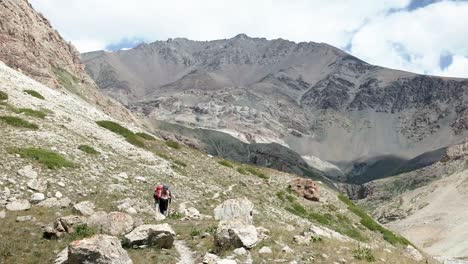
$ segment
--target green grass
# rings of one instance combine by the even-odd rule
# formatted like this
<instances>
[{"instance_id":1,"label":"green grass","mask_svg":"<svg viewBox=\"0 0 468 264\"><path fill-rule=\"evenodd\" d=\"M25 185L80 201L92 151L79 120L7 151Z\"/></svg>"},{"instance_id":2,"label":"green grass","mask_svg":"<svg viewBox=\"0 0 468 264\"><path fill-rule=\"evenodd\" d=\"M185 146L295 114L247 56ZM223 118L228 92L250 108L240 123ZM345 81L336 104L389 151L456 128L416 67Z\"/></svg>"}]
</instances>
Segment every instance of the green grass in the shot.
<instances>
[{"instance_id":1,"label":"green grass","mask_svg":"<svg viewBox=\"0 0 468 264\"><path fill-rule=\"evenodd\" d=\"M96 230L90 227L86 224L81 224L77 226L76 225L75 231L74 233L70 235L68 239L69 241L73 241L85 238L90 237L96 234L97 233Z\"/></svg>"},{"instance_id":2,"label":"green grass","mask_svg":"<svg viewBox=\"0 0 468 264\"><path fill-rule=\"evenodd\" d=\"M180 213L176 211L168 215L167 219L179 220L179 219L183 218L183 215Z\"/></svg>"},{"instance_id":3,"label":"green grass","mask_svg":"<svg viewBox=\"0 0 468 264\"><path fill-rule=\"evenodd\" d=\"M219 164L226 167L233 168L234 166L233 164L226 160L220 160L219 162L218 160L218 164Z\"/></svg>"},{"instance_id":4,"label":"green grass","mask_svg":"<svg viewBox=\"0 0 468 264\"><path fill-rule=\"evenodd\" d=\"M26 128L35 130L39 129L38 125L35 124L22 119L18 117L8 116L0 116L0 121L1 121L9 125L17 127Z\"/></svg>"},{"instance_id":5,"label":"green grass","mask_svg":"<svg viewBox=\"0 0 468 264\"><path fill-rule=\"evenodd\" d=\"M241 173L239 174L247 175L248 173L244 168L240 167L239 167L235 170L237 170L237 172Z\"/></svg>"},{"instance_id":6,"label":"green grass","mask_svg":"<svg viewBox=\"0 0 468 264\"><path fill-rule=\"evenodd\" d=\"M143 139L140 137L135 135L131 135L127 137L126 136L126 141L135 146L143 148L145 147L145 143Z\"/></svg>"},{"instance_id":7,"label":"green grass","mask_svg":"<svg viewBox=\"0 0 468 264\"><path fill-rule=\"evenodd\" d=\"M94 155L96 155L100 153L92 147L87 145L81 145L77 147L79 148L78 149L86 153Z\"/></svg>"},{"instance_id":8,"label":"green grass","mask_svg":"<svg viewBox=\"0 0 468 264\"><path fill-rule=\"evenodd\" d=\"M179 160L175 160L174 163L182 167L186 167L188 165L184 162Z\"/></svg>"},{"instance_id":9,"label":"green grass","mask_svg":"<svg viewBox=\"0 0 468 264\"><path fill-rule=\"evenodd\" d=\"M8 98L8 94L2 91L0 91L0 101L7 100Z\"/></svg>"},{"instance_id":10,"label":"green grass","mask_svg":"<svg viewBox=\"0 0 468 264\"><path fill-rule=\"evenodd\" d=\"M169 161L170 160L172 159L166 154L161 152L155 152L156 155L161 158Z\"/></svg>"},{"instance_id":11,"label":"green grass","mask_svg":"<svg viewBox=\"0 0 468 264\"><path fill-rule=\"evenodd\" d=\"M347 205L349 210L359 217L361 218L360 223L368 229L372 231L378 232L382 234L384 239L390 243L394 245L400 244L405 245L413 245L406 238L402 237L385 228L377 222L365 212L360 208L353 203L349 198L343 195L338 195L338 198Z\"/></svg>"},{"instance_id":12,"label":"green grass","mask_svg":"<svg viewBox=\"0 0 468 264\"><path fill-rule=\"evenodd\" d=\"M204 232L201 230L196 228L192 228L191 233L190 231L190 236L193 237L199 236Z\"/></svg>"},{"instance_id":13,"label":"green grass","mask_svg":"<svg viewBox=\"0 0 468 264\"><path fill-rule=\"evenodd\" d=\"M18 113L22 113L28 116L40 118L42 119L46 117L47 115L48 114L43 111L34 110L29 108L18 108L20 109L16 109L17 114Z\"/></svg>"},{"instance_id":14,"label":"green grass","mask_svg":"<svg viewBox=\"0 0 468 264\"><path fill-rule=\"evenodd\" d=\"M255 175L260 178L264 179L268 179L268 176L262 172L255 168L250 166L246 166L245 169L248 172L254 175Z\"/></svg>"},{"instance_id":15,"label":"green grass","mask_svg":"<svg viewBox=\"0 0 468 264\"><path fill-rule=\"evenodd\" d=\"M45 99L39 92L32 90L24 90L24 92L30 95L39 99L45 100L43 99Z\"/></svg>"},{"instance_id":16,"label":"green grass","mask_svg":"<svg viewBox=\"0 0 468 264\"><path fill-rule=\"evenodd\" d=\"M176 149L180 149L181 147L181 145L177 142L170 140L169 140L165 142L166 145L172 148Z\"/></svg>"},{"instance_id":17,"label":"green grass","mask_svg":"<svg viewBox=\"0 0 468 264\"><path fill-rule=\"evenodd\" d=\"M66 167L73 167L75 164L67 160L59 154L55 152L38 148L20 148L13 151L18 154L23 158L28 158L36 161L44 165L50 169L56 169Z\"/></svg>"},{"instance_id":18,"label":"green grass","mask_svg":"<svg viewBox=\"0 0 468 264\"><path fill-rule=\"evenodd\" d=\"M137 132L139 133L135 133L135 135L146 140L150 140L152 141L156 140L155 137L152 136L146 133L142 132Z\"/></svg>"},{"instance_id":19,"label":"green grass","mask_svg":"<svg viewBox=\"0 0 468 264\"><path fill-rule=\"evenodd\" d=\"M103 121L97 121L96 123L100 126L113 132L122 136L126 139L126 141L135 146L143 148L145 147L145 144L143 138L133 133L133 132L119 124L115 122L106 120L101 120Z\"/></svg>"},{"instance_id":20,"label":"green grass","mask_svg":"<svg viewBox=\"0 0 468 264\"><path fill-rule=\"evenodd\" d=\"M100 126L113 132L122 136L126 138L130 136L133 136L134 134L133 132L117 123L112 121L102 120L104 121L97 121L96 123Z\"/></svg>"},{"instance_id":21,"label":"green grass","mask_svg":"<svg viewBox=\"0 0 468 264\"><path fill-rule=\"evenodd\" d=\"M376 260L371 249L362 247L359 246L359 247L353 250L353 257L356 259L361 260L365 260L368 262L373 262Z\"/></svg>"}]
</instances>

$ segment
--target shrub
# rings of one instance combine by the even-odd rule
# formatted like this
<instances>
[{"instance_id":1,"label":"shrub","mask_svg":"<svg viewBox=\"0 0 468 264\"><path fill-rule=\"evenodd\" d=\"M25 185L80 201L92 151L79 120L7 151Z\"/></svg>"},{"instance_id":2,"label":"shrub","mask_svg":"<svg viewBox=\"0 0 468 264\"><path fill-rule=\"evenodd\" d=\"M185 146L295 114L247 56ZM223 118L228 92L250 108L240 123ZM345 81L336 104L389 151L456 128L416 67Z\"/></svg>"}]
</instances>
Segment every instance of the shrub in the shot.
<instances>
[{"instance_id":1,"label":"shrub","mask_svg":"<svg viewBox=\"0 0 468 264\"><path fill-rule=\"evenodd\" d=\"M285 196L286 195L284 191L280 191L276 193L276 195L280 200L284 202L286 201Z\"/></svg>"},{"instance_id":2,"label":"shrub","mask_svg":"<svg viewBox=\"0 0 468 264\"><path fill-rule=\"evenodd\" d=\"M134 135L134 133L126 128L115 122L111 121L107 121L103 120L105 121L97 121L96 123L100 126L109 130L126 138L130 136Z\"/></svg>"},{"instance_id":3,"label":"shrub","mask_svg":"<svg viewBox=\"0 0 468 264\"><path fill-rule=\"evenodd\" d=\"M202 234L202 230L196 228L192 228L191 233L190 231L190 236L193 237L200 236Z\"/></svg>"},{"instance_id":4,"label":"shrub","mask_svg":"<svg viewBox=\"0 0 468 264\"><path fill-rule=\"evenodd\" d=\"M172 148L176 149L180 149L181 147L181 145L177 142L170 140L169 140L165 142L166 145Z\"/></svg>"},{"instance_id":5,"label":"shrub","mask_svg":"<svg viewBox=\"0 0 468 264\"><path fill-rule=\"evenodd\" d=\"M135 146L143 148L145 147L145 143L144 143L143 139L138 136L134 135L129 135L131 136L126 137L126 141Z\"/></svg>"},{"instance_id":6,"label":"shrub","mask_svg":"<svg viewBox=\"0 0 468 264\"><path fill-rule=\"evenodd\" d=\"M293 202L296 201L296 197L290 194L286 194L286 198L289 202Z\"/></svg>"},{"instance_id":7,"label":"shrub","mask_svg":"<svg viewBox=\"0 0 468 264\"><path fill-rule=\"evenodd\" d=\"M29 108L18 108L20 109L16 109L17 114L18 113L22 113L28 116L40 118L44 118L48 115L45 112L31 109Z\"/></svg>"},{"instance_id":8,"label":"shrub","mask_svg":"<svg viewBox=\"0 0 468 264\"><path fill-rule=\"evenodd\" d=\"M263 179L268 179L268 176L262 172L255 168L250 166L249 166L245 168L245 170L252 174L257 176Z\"/></svg>"},{"instance_id":9,"label":"shrub","mask_svg":"<svg viewBox=\"0 0 468 264\"><path fill-rule=\"evenodd\" d=\"M239 174L247 175L248 173L244 168L240 167L238 167L237 170L237 172L241 173Z\"/></svg>"},{"instance_id":10,"label":"shrub","mask_svg":"<svg viewBox=\"0 0 468 264\"><path fill-rule=\"evenodd\" d=\"M170 213L167 218L170 219L178 220L179 219L183 218L183 215L180 213L176 211L171 213Z\"/></svg>"},{"instance_id":11,"label":"shrub","mask_svg":"<svg viewBox=\"0 0 468 264\"><path fill-rule=\"evenodd\" d=\"M32 90L24 90L24 92L30 95L39 99L43 100L45 99L39 92Z\"/></svg>"},{"instance_id":12,"label":"shrub","mask_svg":"<svg viewBox=\"0 0 468 264\"><path fill-rule=\"evenodd\" d=\"M38 125L34 124L20 118L11 116L0 116L0 120L6 123L7 124L12 126L26 128L36 130L39 128Z\"/></svg>"},{"instance_id":13,"label":"shrub","mask_svg":"<svg viewBox=\"0 0 468 264\"><path fill-rule=\"evenodd\" d=\"M365 260L369 262L371 262L375 261L375 257L373 254L372 250L369 248L364 248L359 246L359 247L354 250L353 251L353 257L359 260Z\"/></svg>"},{"instance_id":14,"label":"shrub","mask_svg":"<svg viewBox=\"0 0 468 264\"><path fill-rule=\"evenodd\" d=\"M67 160L59 154L54 152L38 148L21 148L14 151L23 158L27 158L35 160L44 165L50 169L55 169L65 167L73 167L74 165L73 163Z\"/></svg>"},{"instance_id":15,"label":"shrub","mask_svg":"<svg viewBox=\"0 0 468 264\"><path fill-rule=\"evenodd\" d=\"M324 225L330 225L329 216L323 215L318 213L312 212L307 216L309 216L308 218L317 222Z\"/></svg>"},{"instance_id":16,"label":"shrub","mask_svg":"<svg viewBox=\"0 0 468 264\"><path fill-rule=\"evenodd\" d=\"M311 242L315 243L316 242L321 242L322 240L322 238L318 235L313 235L311 238Z\"/></svg>"},{"instance_id":17,"label":"shrub","mask_svg":"<svg viewBox=\"0 0 468 264\"><path fill-rule=\"evenodd\" d=\"M170 160L170 157L164 153L160 152L155 152L155 154L161 158L162 158L166 160Z\"/></svg>"},{"instance_id":18,"label":"shrub","mask_svg":"<svg viewBox=\"0 0 468 264\"><path fill-rule=\"evenodd\" d=\"M78 149L89 154L92 154L95 155L100 153L92 147L87 145L82 145L78 146Z\"/></svg>"},{"instance_id":19,"label":"shrub","mask_svg":"<svg viewBox=\"0 0 468 264\"><path fill-rule=\"evenodd\" d=\"M0 101L7 100L8 98L8 94L2 91L0 91Z\"/></svg>"},{"instance_id":20,"label":"shrub","mask_svg":"<svg viewBox=\"0 0 468 264\"><path fill-rule=\"evenodd\" d=\"M154 137L146 133L140 132L134 134L146 140L150 140L152 141L157 140Z\"/></svg>"},{"instance_id":21,"label":"shrub","mask_svg":"<svg viewBox=\"0 0 468 264\"><path fill-rule=\"evenodd\" d=\"M232 165L229 161L225 160L220 160L219 162L218 160L218 164L222 165L226 167L232 168L234 167L233 164Z\"/></svg>"}]
</instances>

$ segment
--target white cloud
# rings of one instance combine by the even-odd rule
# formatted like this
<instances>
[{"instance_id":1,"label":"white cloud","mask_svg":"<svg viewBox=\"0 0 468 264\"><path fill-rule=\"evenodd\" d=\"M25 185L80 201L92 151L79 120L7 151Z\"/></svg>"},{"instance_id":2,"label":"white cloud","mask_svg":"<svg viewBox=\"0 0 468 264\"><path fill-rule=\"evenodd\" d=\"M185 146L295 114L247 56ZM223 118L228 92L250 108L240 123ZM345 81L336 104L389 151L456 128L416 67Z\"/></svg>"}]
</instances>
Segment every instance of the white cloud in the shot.
<instances>
[{"instance_id":1,"label":"white cloud","mask_svg":"<svg viewBox=\"0 0 468 264\"><path fill-rule=\"evenodd\" d=\"M109 44L118 42L124 38L135 38L151 40L163 40L176 37L184 37L196 40L208 40L233 37L239 33L245 33L250 36L271 38L281 38L297 41L307 41L324 42L342 48L352 43L351 52L362 59L374 64L417 72L468 77L468 73L463 74L463 56L468 56L468 19L468 2L440 2L409 12L403 9L410 4L410 0L327 0L239 0L235 1L215 0L173 0L169 1L155 0L66 0L30 0L34 7L45 14L66 39L71 40L82 52L105 48ZM443 70L438 66L441 54L454 54L453 63ZM390 10L403 10L396 12L388 14Z\"/></svg>"}]
</instances>

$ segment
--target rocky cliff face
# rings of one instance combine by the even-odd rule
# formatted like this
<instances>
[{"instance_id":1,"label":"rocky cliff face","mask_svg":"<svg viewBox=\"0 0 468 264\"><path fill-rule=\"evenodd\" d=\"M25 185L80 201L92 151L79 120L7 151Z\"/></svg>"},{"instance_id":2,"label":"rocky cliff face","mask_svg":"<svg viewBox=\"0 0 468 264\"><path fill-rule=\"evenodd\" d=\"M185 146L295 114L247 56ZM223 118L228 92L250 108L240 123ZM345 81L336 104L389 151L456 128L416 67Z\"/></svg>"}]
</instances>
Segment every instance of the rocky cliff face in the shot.
<instances>
[{"instance_id":1,"label":"rocky cliff face","mask_svg":"<svg viewBox=\"0 0 468 264\"><path fill-rule=\"evenodd\" d=\"M64 40L57 31L53 29L49 21L39 13L34 10L27 0L1 0L0 5L0 60L11 67L20 71L44 84L58 89L63 88L99 106L103 110L122 119L130 120L132 116L117 103L102 95L93 81L87 74L84 66L80 60L80 55L74 46Z\"/></svg>"},{"instance_id":2,"label":"rocky cliff face","mask_svg":"<svg viewBox=\"0 0 468 264\"><path fill-rule=\"evenodd\" d=\"M132 110L152 119L169 121L195 127L201 127L223 131L249 143L275 142L287 146L304 156L312 155L339 165L389 155L406 160L425 152L440 148L457 142L467 134L468 80L453 79L419 75L372 66L329 45L316 43L296 43L281 39L271 40L252 38L242 34L231 39L208 41L194 41L179 39L143 44L131 50L112 52L101 51L83 54L83 58L90 75L105 92L127 104Z\"/></svg>"}]
</instances>

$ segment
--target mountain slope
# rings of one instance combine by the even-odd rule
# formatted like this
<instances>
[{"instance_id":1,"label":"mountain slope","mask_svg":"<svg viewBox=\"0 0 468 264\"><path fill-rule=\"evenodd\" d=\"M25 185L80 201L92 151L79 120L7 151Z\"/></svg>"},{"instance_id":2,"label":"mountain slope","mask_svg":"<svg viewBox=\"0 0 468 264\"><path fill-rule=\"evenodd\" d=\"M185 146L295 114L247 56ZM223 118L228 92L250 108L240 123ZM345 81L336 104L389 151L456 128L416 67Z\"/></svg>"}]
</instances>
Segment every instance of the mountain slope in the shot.
<instances>
[{"instance_id":1,"label":"mountain slope","mask_svg":"<svg viewBox=\"0 0 468 264\"><path fill-rule=\"evenodd\" d=\"M268 229L268 236L261 244L271 248L274 253L266 256L259 252L260 246L250 249L248 257L252 263L259 263L265 260L275 262L279 259L307 263L313 260L317 263L328 263L336 261L354 261L353 252L363 245L371 247L370 254L388 262L415 263L402 244L406 241L390 233L385 237L373 229L367 229L361 222L362 212L337 198L337 193L320 184L320 202L314 202L288 191L287 184L298 176L263 168L253 169L264 173L262 177L236 170L244 165L235 163L232 168L219 164L219 160L195 150L145 136L148 140L139 137L129 140L98 125L95 121L112 120L111 117L68 92L62 93L40 84L0 63L0 89L4 95L0 107L0 187L0 213L1 217L0 234L3 239L0 243L0 262L5 263L51 263L58 252L77 236L66 236L57 240L45 240L42 236L42 227L52 223L57 217L80 213L71 206L83 201L89 201L95 204L95 211L123 211L131 213L136 225L162 222L170 224L178 234L177 239L186 244L197 262L214 247L213 234L197 235L205 230L212 230L218 222L212 218L213 208L227 199L245 197L255 204L254 224ZM196 207L205 218L181 220L178 212L166 220L156 219L152 206L153 185L162 182L170 185L175 196L171 211L181 208ZM148 260L164 263L175 263L185 255L179 255L177 249L161 250L152 248L135 249L129 248L128 252L134 263L148 263ZM310 245L306 234L311 227L316 233L314 241L321 237L322 241ZM134 132L144 132L139 128L123 122L122 125ZM92 146L98 153L83 150L82 145ZM295 243L294 236L303 237L306 244ZM17 208L30 200L33 204L30 208ZM31 148L42 149L30 156ZM282 252L287 244L293 251ZM14 121L12 117L19 118L29 123ZM46 149L49 153L46 159L41 155ZM393 245L386 241L390 235ZM27 93L23 90L32 90L37 93ZM34 110L45 114L40 116ZM243 260L243 256L233 257ZM221 252L228 255L231 251Z\"/></svg>"},{"instance_id":2,"label":"mountain slope","mask_svg":"<svg viewBox=\"0 0 468 264\"><path fill-rule=\"evenodd\" d=\"M34 10L27 0L2 0L0 4L0 60L11 67L19 70L38 81L51 87L59 89L64 88L91 102L107 112L120 119L132 120L132 115L118 103L102 95L92 79L88 76L83 65L80 60L80 55L73 45L65 41L44 16Z\"/></svg>"},{"instance_id":3,"label":"mountain slope","mask_svg":"<svg viewBox=\"0 0 468 264\"><path fill-rule=\"evenodd\" d=\"M289 147L303 156L314 156L347 167L355 161L369 159L380 156L394 156L398 159L408 160L420 154L447 146L458 141L467 135L468 119L468 81L463 79L443 78L413 74L370 65L329 45L309 42L296 43L281 39L271 40L252 38L242 34L231 39L208 41L195 41L179 39L143 44L133 49L114 52L99 51L83 54L83 60L90 75L104 92L128 105L133 111L152 119L174 122L189 126L220 130L234 135L245 142L267 143L276 142Z\"/></svg>"}]
</instances>

